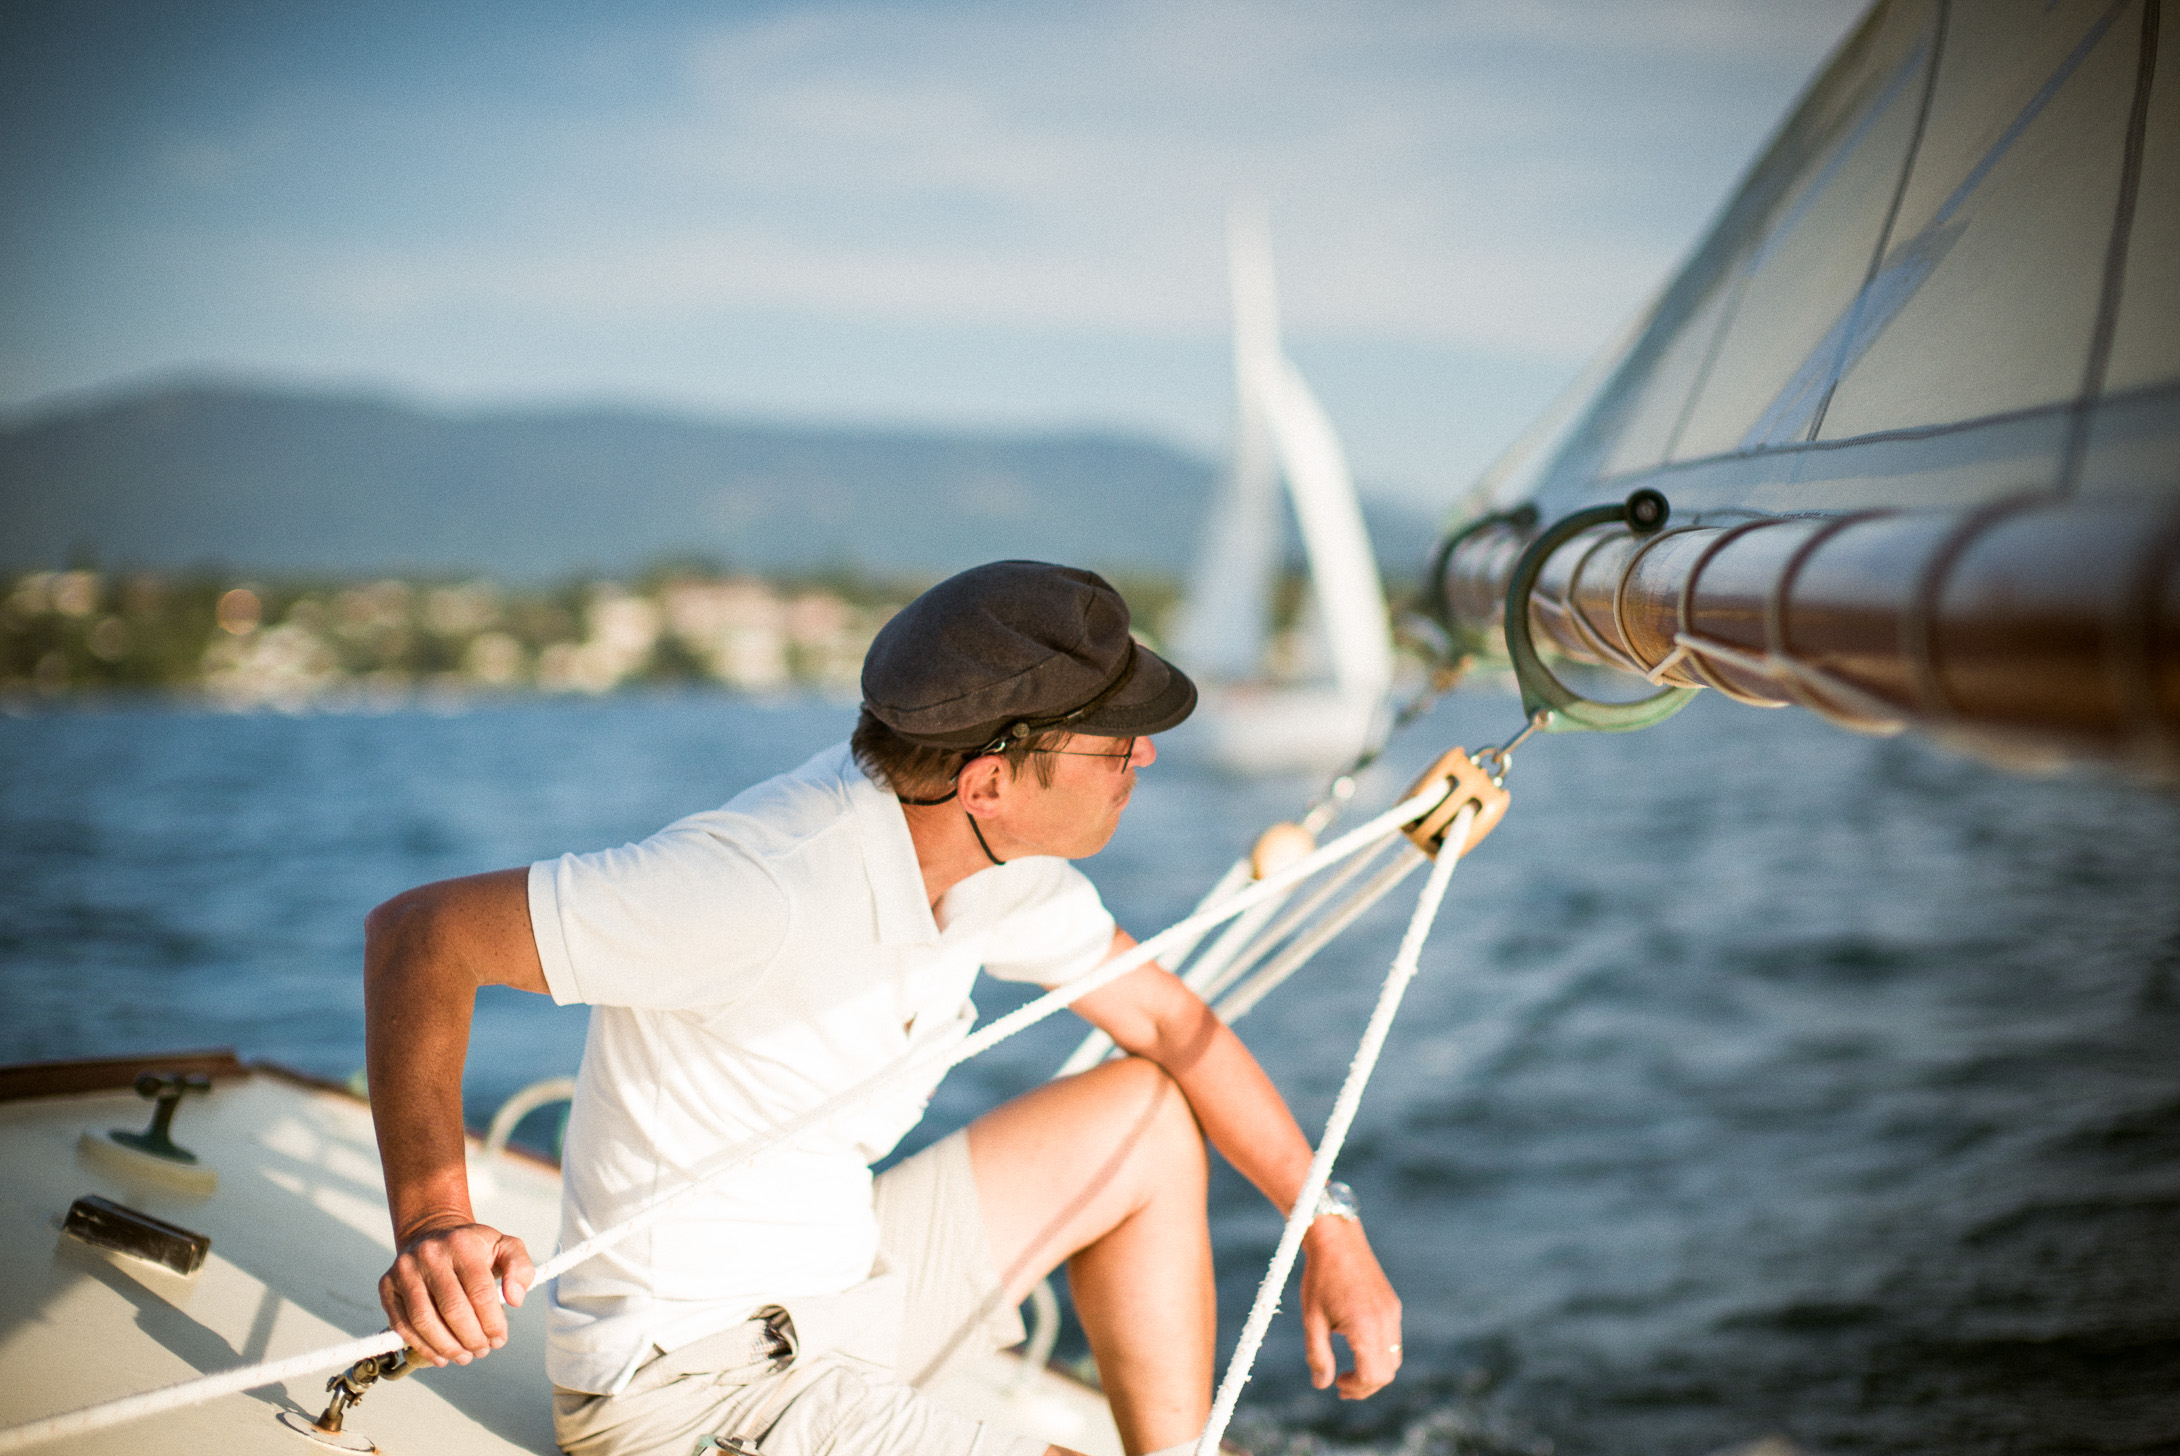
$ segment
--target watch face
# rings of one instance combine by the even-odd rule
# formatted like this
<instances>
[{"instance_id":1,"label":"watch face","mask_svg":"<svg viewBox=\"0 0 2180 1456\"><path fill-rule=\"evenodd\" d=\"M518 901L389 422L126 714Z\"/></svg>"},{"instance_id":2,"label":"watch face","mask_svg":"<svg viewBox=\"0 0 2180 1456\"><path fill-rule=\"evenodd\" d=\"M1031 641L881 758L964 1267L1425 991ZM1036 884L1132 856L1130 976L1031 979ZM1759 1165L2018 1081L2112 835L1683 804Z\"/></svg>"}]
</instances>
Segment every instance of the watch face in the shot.
<instances>
[{"instance_id":1,"label":"watch face","mask_svg":"<svg viewBox=\"0 0 2180 1456\"><path fill-rule=\"evenodd\" d=\"M1336 1216L1354 1219L1359 1217L1359 1201L1351 1188L1343 1182L1334 1181L1326 1184L1318 1200L1315 1211L1317 1217Z\"/></svg>"}]
</instances>

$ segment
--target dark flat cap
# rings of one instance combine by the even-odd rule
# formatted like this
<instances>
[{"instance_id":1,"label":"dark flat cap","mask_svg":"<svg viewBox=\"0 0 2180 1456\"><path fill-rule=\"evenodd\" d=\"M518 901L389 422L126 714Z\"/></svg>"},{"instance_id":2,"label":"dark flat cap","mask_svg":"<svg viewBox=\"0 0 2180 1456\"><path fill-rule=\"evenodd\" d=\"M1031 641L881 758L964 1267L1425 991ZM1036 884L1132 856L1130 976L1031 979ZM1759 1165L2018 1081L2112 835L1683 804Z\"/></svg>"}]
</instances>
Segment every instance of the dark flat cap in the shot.
<instances>
[{"instance_id":1,"label":"dark flat cap","mask_svg":"<svg viewBox=\"0 0 2180 1456\"><path fill-rule=\"evenodd\" d=\"M1034 561L1002 561L971 568L935 586L907 606L880 631L865 658L861 681L865 707L910 742L941 748L976 748L1050 728L1117 737L1153 734L1175 726L1193 712L1198 692L1187 676L1132 640L1126 603L1110 584L1093 572Z\"/></svg>"}]
</instances>

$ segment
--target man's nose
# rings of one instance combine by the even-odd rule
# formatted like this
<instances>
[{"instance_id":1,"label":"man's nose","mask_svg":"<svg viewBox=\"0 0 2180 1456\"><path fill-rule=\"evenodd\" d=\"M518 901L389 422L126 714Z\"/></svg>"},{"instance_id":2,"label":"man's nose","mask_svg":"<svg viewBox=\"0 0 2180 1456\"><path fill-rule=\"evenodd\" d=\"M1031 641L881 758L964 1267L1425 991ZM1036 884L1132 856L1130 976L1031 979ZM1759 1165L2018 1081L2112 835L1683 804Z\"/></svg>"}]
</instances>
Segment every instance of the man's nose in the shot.
<instances>
[{"instance_id":1,"label":"man's nose","mask_svg":"<svg viewBox=\"0 0 2180 1456\"><path fill-rule=\"evenodd\" d=\"M1158 755L1154 742L1147 735L1137 738L1129 760L1129 766L1138 769L1148 766L1155 761Z\"/></svg>"}]
</instances>

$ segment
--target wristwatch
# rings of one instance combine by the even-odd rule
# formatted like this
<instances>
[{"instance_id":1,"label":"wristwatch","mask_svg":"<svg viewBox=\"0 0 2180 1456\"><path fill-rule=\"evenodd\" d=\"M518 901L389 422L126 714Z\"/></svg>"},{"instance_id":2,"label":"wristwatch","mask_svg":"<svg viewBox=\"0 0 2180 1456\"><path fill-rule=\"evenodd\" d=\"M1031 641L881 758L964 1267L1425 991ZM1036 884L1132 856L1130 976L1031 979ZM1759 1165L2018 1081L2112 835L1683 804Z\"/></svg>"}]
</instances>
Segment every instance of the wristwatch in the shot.
<instances>
[{"instance_id":1,"label":"wristwatch","mask_svg":"<svg viewBox=\"0 0 2180 1456\"><path fill-rule=\"evenodd\" d=\"M1359 1221L1359 1200L1350 1186L1343 1182L1328 1181L1321 1192L1314 1210L1313 1219L1331 1216Z\"/></svg>"}]
</instances>

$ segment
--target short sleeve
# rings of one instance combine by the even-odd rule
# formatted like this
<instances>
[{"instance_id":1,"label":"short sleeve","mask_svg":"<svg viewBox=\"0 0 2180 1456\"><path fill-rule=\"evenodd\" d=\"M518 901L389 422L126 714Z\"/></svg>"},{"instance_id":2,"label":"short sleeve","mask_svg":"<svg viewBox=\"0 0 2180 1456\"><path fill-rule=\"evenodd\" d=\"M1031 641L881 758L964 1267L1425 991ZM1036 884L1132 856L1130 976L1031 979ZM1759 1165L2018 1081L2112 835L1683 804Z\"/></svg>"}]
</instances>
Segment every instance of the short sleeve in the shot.
<instances>
[{"instance_id":1,"label":"short sleeve","mask_svg":"<svg viewBox=\"0 0 2180 1456\"><path fill-rule=\"evenodd\" d=\"M786 892L768 866L733 841L733 816L715 813L688 818L639 843L589 854L571 854L531 865L528 887L532 928L549 988L556 1001L664 1010L710 1008L734 1001L754 985L786 939L791 919Z\"/></svg>"},{"instance_id":2,"label":"short sleeve","mask_svg":"<svg viewBox=\"0 0 2180 1456\"><path fill-rule=\"evenodd\" d=\"M1107 959L1116 925L1091 882L1064 859L1041 857L1010 862L1000 874L979 876L963 886L990 880L993 901L977 908L991 920L979 938L984 971L998 978L1056 986L1084 973Z\"/></svg>"}]
</instances>

